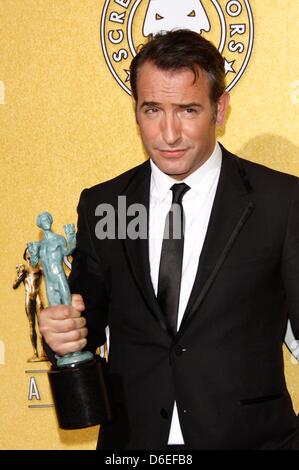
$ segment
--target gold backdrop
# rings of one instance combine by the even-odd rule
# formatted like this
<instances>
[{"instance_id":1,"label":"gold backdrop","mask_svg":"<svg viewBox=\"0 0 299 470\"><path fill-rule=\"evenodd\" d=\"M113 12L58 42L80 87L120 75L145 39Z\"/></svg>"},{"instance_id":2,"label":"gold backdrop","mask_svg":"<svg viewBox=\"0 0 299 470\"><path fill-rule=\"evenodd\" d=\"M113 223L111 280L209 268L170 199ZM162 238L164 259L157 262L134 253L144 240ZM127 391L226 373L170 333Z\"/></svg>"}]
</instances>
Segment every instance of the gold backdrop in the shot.
<instances>
[{"instance_id":1,"label":"gold backdrop","mask_svg":"<svg viewBox=\"0 0 299 470\"><path fill-rule=\"evenodd\" d=\"M139 139L129 95L114 80L104 59L100 43L101 14L104 6L104 0L0 0L0 64L1 174L1 242L0 385L1 394L0 407L0 449L91 449L95 447L98 427L74 431L62 431L58 429L53 408L46 406L52 403L44 370L49 366L46 362L28 363L26 359L33 354L29 338L29 327L24 308L24 285L14 291L11 286L16 276L15 265L21 263L26 241L38 239L38 231L35 225L35 217L40 211L49 210L54 216L54 230L62 234L62 224L76 221L76 207L79 195L83 188L112 177L143 161L145 157ZM255 30L253 52L245 73L231 92L231 105L228 122L220 137L221 142L233 152L276 169L299 175L299 153L297 141L299 133L299 49L298 44L299 0L250 0L254 18ZM285 349L285 365L288 384L296 410L299 410L299 367L292 362L289 352ZM114 8L120 10L120 4L130 2L117 0Z\"/></svg>"}]
</instances>

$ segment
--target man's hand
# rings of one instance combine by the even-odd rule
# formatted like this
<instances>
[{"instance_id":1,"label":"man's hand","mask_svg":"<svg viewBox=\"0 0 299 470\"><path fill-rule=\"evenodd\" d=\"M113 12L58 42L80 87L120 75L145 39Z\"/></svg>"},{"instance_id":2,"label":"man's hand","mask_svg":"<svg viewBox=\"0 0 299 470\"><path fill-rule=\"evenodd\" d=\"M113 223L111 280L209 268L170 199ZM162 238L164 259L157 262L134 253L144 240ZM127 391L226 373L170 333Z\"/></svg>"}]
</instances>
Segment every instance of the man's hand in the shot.
<instances>
[{"instance_id":1,"label":"man's hand","mask_svg":"<svg viewBox=\"0 0 299 470\"><path fill-rule=\"evenodd\" d=\"M49 307L41 311L40 318L40 331L46 342L55 353L60 356L67 354L67 353L79 351L84 348L87 342L86 337L88 332L85 326L86 322L85 318L81 316L81 312L83 312L85 308L81 295L77 294L72 294L72 305L61 305Z\"/></svg>"}]
</instances>

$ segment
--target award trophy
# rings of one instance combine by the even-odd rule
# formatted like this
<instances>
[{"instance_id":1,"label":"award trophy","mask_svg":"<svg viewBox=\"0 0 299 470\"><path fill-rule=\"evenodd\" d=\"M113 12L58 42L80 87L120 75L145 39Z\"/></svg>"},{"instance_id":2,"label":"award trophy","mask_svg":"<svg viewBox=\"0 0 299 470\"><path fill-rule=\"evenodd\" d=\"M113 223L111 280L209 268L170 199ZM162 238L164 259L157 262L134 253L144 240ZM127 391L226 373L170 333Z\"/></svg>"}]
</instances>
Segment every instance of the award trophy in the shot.
<instances>
[{"instance_id":1,"label":"award trophy","mask_svg":"<svg viewBox=\"0 0 299 470\"><path fill-rule=\"evenodd\" d=\"M38 329L40 312L43 308L43 304L40 292L40 288L42 276L42 269L39 267L33 268L30 264L30 256L27 248L26 247L23 257L25 263L21 263L16 265L17 276L13 284L13 289L17 289L23 283L25 290L25 311L29 323L30 339L33 351L33 355L26 362L38 362L49 361L43 350L43 346L40 333Z\"/></svg>"},{"instance_id":2,"label":"award trophy","mask_svg":"<svg viewBox=\"0 0 299 470\"><path fill-rule=\"evenodd\" d=\"M109 422L112 418L111 405L106 380L106 360L87 351L81 351L67 354L61 357L57 356L57 365L51 367L48 373L49 380L59 425L63 429L75 429ZM68 224L64 226L66 238L53 232L51 228L53 221L52 215L46 211L37 216L37 226L43 230L45 236L42 240L28 243L27 247L30 254L30 263L35 268L41 260L46 284L46 289L49 305L71 304L71 294L63 267L63 259L74 251L76 245L75 224Z\"/></svg>"}]
</instances>

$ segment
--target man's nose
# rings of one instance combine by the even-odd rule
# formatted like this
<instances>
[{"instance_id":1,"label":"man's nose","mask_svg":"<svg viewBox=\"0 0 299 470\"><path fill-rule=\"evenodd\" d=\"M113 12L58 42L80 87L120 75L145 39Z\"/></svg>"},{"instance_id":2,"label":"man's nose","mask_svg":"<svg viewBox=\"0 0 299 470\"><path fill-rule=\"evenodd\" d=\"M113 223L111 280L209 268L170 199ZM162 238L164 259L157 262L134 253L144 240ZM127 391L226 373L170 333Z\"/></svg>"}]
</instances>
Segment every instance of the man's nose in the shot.
<instances>
[{"instance_id":1,"label":"man's nose","mask_svg":"<svg viewBox=\"0 0 299 470\"><path fill-rule=\"evenodd\" d=\"M181 136L181 124L179 120L175 115L171 114L172 115L165 115L162 124L162 136L165 143L169 145L173 145L175 144L180 140Z\"/></svg>"}]
</instances>

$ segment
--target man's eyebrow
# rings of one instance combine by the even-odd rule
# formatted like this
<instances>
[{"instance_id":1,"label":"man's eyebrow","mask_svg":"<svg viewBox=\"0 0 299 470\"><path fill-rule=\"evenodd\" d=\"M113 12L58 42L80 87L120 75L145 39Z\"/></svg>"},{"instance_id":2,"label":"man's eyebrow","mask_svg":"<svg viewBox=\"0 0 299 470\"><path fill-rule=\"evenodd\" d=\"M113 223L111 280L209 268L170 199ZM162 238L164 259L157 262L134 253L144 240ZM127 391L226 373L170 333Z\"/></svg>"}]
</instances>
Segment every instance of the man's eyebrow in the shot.
<instances>
[{"instance_id":1,"label":"man's eyebrow","mask_svg":"<svg viewBox=\"0 0 299 470\"><path fill-rule=\"evenodd\" d=\"M155 107L160 105L161 103L150 101L145 101L141 104L140 108L147 107Z\"/></svg>"},{"instance_id":2,"label":"man's eyebrow","mask_svg":"<svg viewBox=\"0 0 299 470\"><path fill-rule=\"evenodd\" d=\"M191 103L181 104L175 104L173 105L183 109L194 107L203 108L203 107L200 103L192 102Z\"/></svg>"},{"instance_id":3,"label":"man's eyebrow","mask_svg":"<svg viewBox=\"0 0 299 470\"><path fill-rule=\"evenodd\" d=\"M192 103L180 104L182 103L178 104L174 103L173 106L178 107L182 109L190 108L192 107L203 108L203 107L200 103L194 102L190 102ZM152 101L145 101L141 104L140 109L141 109L145 107L157 107L161 105L161 103Z\"/></svg>"}]
</instances>

